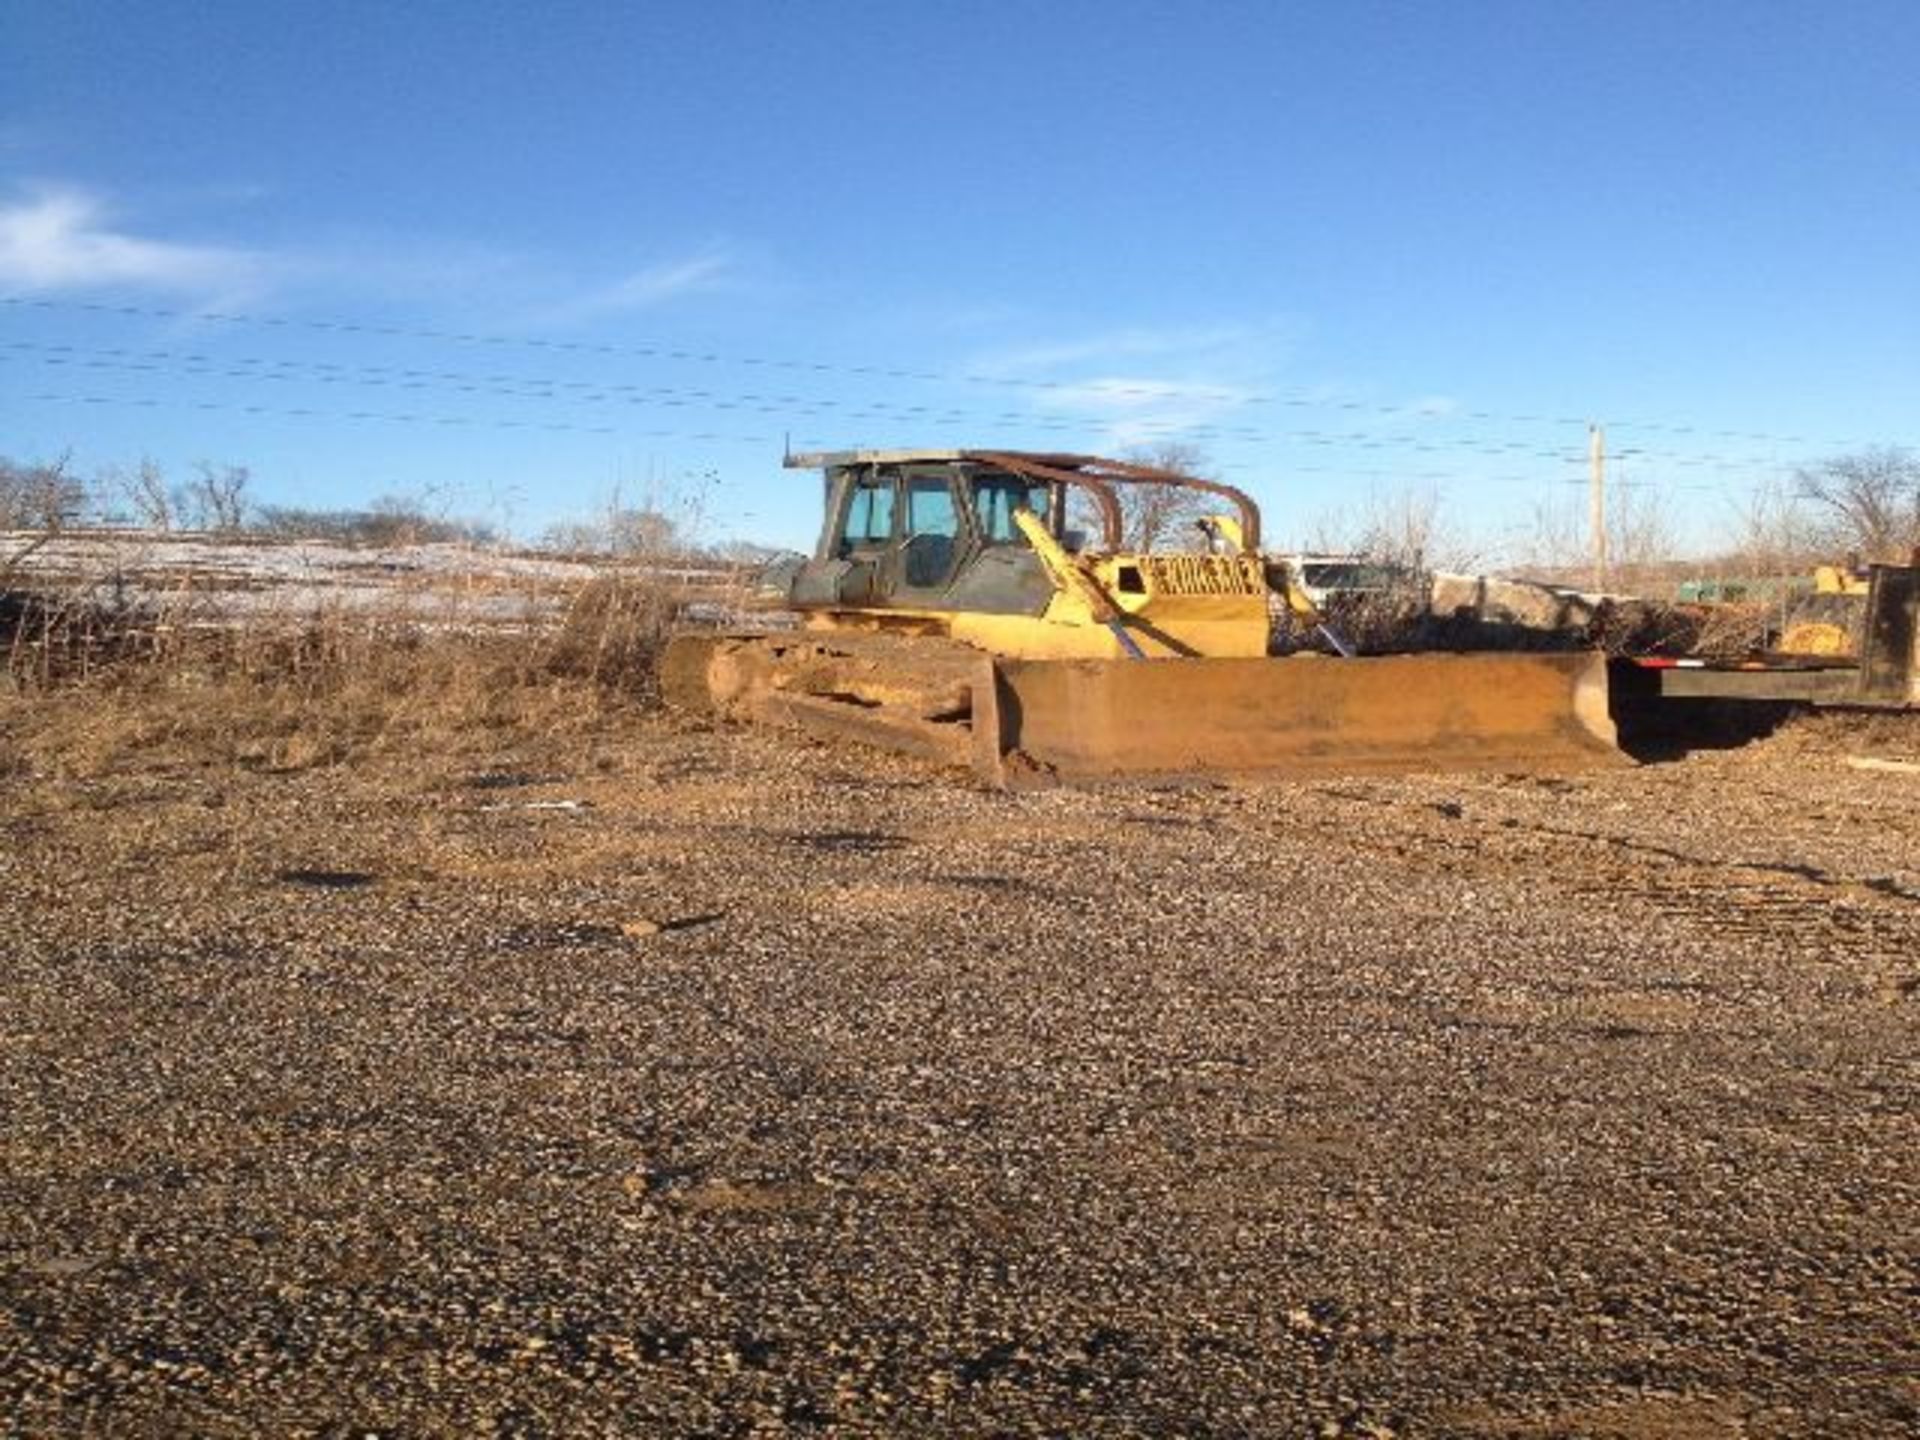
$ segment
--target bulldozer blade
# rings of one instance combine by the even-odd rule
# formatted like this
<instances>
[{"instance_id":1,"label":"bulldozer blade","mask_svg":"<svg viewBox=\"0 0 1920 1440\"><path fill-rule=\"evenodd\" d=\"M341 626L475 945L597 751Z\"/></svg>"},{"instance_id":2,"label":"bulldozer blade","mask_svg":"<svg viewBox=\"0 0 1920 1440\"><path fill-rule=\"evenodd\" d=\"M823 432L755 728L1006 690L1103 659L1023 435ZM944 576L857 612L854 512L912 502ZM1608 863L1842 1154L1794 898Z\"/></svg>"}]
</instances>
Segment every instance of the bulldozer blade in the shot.
<instances>
[{"instance_id":1,"label":"bulldozer blade","mask_svg":"<svg viewBox=\"0 0 1920 1440\"><path fill-rule=\"evenodd\" d=\"M990 785L1010 788L1137 779L1314 776L1345 773L1484 770L1558 772L1624 763L1609 715L1606 661L1600 654L1429 654L1371 658L1024 660L995 657L943 638L836 632L797 632L779 635L685 634L672 639L659 669L663 697L678 708L802 731L824 740L872 745L973 772Z\"/></svg>"},{"instance_id":2,"label":"bulldozer blade","mask_svg":"<svg viewBox=\"0 0 1920 1440\"><path fill-rule=\"evenodd\" d=\"M1354 658L1031 661L991 658L973 694L973 767L990 784L1012 787L1134 778L1310 776L1341 773L1487 770L1557 772L1625 764L1609 714L1606 661L1600 654L1473 653Z\"/></svg>"}]
</instances>

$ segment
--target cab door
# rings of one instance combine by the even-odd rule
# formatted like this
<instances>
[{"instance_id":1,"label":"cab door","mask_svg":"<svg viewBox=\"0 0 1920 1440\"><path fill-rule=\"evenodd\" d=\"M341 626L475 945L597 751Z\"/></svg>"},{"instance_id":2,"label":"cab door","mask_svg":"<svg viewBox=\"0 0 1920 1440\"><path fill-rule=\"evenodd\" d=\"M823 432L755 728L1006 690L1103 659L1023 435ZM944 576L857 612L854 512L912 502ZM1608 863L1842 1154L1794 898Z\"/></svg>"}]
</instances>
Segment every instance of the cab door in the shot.
<instances>
[{"instance_id":1,"label":"cab door","mask_svg":"<svg viewBox=\"0 0 1920 1440\"><path fill-rule=\"evenodd\" d=\"M942 605L949 586L974 547L961 476L949 467L903 470L900 483L897 557L889 572L892 602L907 606L933 608Z\"/></svg>"},{"instance_id":2,"label":"cab door","mask_svg":"<svg viewBox=\"0 0 1920 1440\"><path fill-rule=\"evenodd\" d=\"M892 469L866 467L842 472L833 483L838 496L832 527L814 561L802 567L789 589L789 600L799 608L842 605L855 607L885 604L898 547L899 477Z\"/></svg>"},{"instance_id":3,"label":"cab door","mask_svg":"<svg viewBox=\"0 0 1920 1440\"><path fill-rule=\"evenodd\" d=\"M850 473L845 482L833 536L822 570L832 572L832 604L944 608L950 584L979 546L965 498L964 479L948 467L903 467L882 465ZM796 585L795 601L808 599Z\"/></svg>"}]
</instances>

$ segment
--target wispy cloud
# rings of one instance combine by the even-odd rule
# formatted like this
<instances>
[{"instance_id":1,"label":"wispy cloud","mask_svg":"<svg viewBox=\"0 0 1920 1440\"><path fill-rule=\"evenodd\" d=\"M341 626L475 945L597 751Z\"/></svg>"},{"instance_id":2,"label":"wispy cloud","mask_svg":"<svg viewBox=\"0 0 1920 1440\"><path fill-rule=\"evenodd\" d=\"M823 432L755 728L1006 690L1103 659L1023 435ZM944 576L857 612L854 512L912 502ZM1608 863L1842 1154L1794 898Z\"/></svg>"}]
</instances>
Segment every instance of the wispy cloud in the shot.
<instances>
[{"instance_id":1,"label":"wispy cloud","mask_svg":"<svg viewBox=\"0 0 1920 1440\"><path fill-rule=\"evenodd\" d=\"M1252 398L1251 390L1212 379L1171 380L1143 375L1109 375L1050 387L1035 394L1036 408L1058 415L1076 415L1098 425L1109 442L1122 446L1142 445L1208 429Z\"/></svg>"},{"instance_id":2,"label":"wispy cloud","mask_svg":"<svg viewBox=\"0 0 1920 1440\"><path fill-rule=\"evenodd\" d=\"M1459 414L1459 401L1446 394L1425 394L1397 403L1376 398L1364 388L1326 381L1306 386L1280 378L1302 340L1301 324L1284 319L1229 324L1118 328L1081 335L1052 336L971 357L970 372L1018 379L1028 386L1030 408L1051 418L1076 417L1107 444L1124 447L1174 440L1196 440L1205 445L1274 440L1295 425L1325 425L1327 416L1338 417L1340 429L1356 432L1389 431L1443 422ZM1260 405L1277 400L1292 408L1284 416ZM1299 412L1323 412L1311 421Z\"/></svg>"},{"instance_id":3,"label":"wispy cloud","mask_svg":"<svg viewBox=\"0 0 1920 1440\"><path fill-rule=\"evenodd\" d=\"M738 268L731 255L717 248L710 248L686 257L657 263L633 272L613 283L589 291L549 307L543 318L551 324L574 324L626 312L651 308L690 295L730 289L738 280Z\"/></svg>"},{"instance_id":4,"label":"wispy cloud","mask_svg":"<svg viewBox=\"0 0 1920 1440\"><path fill-rule=\"evenodd\" d=\"M1053 418L1076 417L1098 433L1103 444L1124 448L1200 434L1223 439L1233 413L1253 399L1290 342L1282 328L1235 324L1206 326L1126 327L1082 335L1051 336L974 357L969 366L976 373L1016 377L1029 382L1033 410Z\"/></svg>"},{"instance_id":5,"label":"wispy cloud","mask_svg":"<svg viewBox=\"0 0 1920 1440\"><path fill-rule=\"evenodd\" d=\"M1091 364L1110 366L1118 362L1208 356L1217 358L1250 345L1255 333L1243 326L1207 327L1128 327L1089 335L1038 341L978 357L976 364L981 370L1006 374L1049 372Z\"/></svg>"},{"instance_id":6,"label":"wispy cloud","mask_svg":"<svg viewBox=\"0 0 1920 1440\"><path fill-rule=\"evenodd\" d=\"M739 269L731 253L717 246L654 264L598 286L572 283L552 260L507 252L457 239L341 229L317 232L307 244L269 248L171 238L137 222L99 190L63 181L0 187L0 289L39 293L138 290L226 308L273 297L467 303L479 287L532 324L573 325L664 304L681 297L730 288ZM255 187L210 187L192 198L226 205L257 200L264 192Z\"/></svg>"},{"instance_id":7,"label":"wispy cloud","mask_svg":"<svg viewBox=\"0 0 1920 1440\"><path fill-rule=\"evenodd\" d=\"M99 196L74 186L35 186L11 201L0 200L0 286L40 292L132 287L195 294L231 294L257 289L269 267L265 257L254 251L223 246L187 243L144 237L117 226L109 206Z\"/></svg>"}]
</instances>

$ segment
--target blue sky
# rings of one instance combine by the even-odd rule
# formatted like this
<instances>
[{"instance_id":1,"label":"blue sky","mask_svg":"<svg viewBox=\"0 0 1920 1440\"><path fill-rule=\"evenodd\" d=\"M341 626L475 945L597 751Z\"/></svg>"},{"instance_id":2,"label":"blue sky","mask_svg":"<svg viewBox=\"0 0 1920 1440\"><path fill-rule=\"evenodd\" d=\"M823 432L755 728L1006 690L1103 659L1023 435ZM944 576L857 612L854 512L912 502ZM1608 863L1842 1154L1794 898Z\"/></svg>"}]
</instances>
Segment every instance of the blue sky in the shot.
<instances>
[{"instance_id":1,"label":"blue sky","mask_svg":"<svg viewBox=\"0 0 1920 1440\"><path fill-rule=\"evenodd\" d=\"M150 454L180 471L199 458L251 465L263 499L334 506L399 491L526 530L650 487L699 491L709 533L805 543L818 488L779 468L781 445L982 444L1105 451L1156 439L1189 440L1266 505L1271 534L1301 538L1373 497L1432 490L1451 526L1492 541L1581 502L1586 418L1606 422L1616 481L1670 506L1685 534L1705 544L1754 485L1850 444L1920 440L1920 4L1046 4L301 4L0 0L0 452L29 458L71 450L82 469Z\"/></svg>"}]
</instances>

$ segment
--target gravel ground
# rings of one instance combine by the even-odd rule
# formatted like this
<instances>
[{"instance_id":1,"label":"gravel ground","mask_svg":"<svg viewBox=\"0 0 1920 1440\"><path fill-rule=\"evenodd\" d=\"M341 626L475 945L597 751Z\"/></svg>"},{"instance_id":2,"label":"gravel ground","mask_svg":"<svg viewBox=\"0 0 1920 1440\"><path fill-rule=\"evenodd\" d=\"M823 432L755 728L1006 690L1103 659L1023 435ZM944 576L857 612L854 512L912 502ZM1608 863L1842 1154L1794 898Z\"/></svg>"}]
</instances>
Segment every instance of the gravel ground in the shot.
<instances>
[{"instance_id":1,"label":"gravel ground","mask_svg":"<svg viewBox=\"0 0 1920 1440\"><path fill-rule=\"evenodd\" d=\"M996 796L909 765L770 736L638 719L573 752L286 773L155 764L88 781L1 777L0 1394L9 1434L1068 1434L1091 1435L1880 1436L1920 1431L1920 776L1848 767L1848 736L1804 729L1749 748L1593 777L1353 780L1287 786Z\"/></svg>"}]
</instances>

